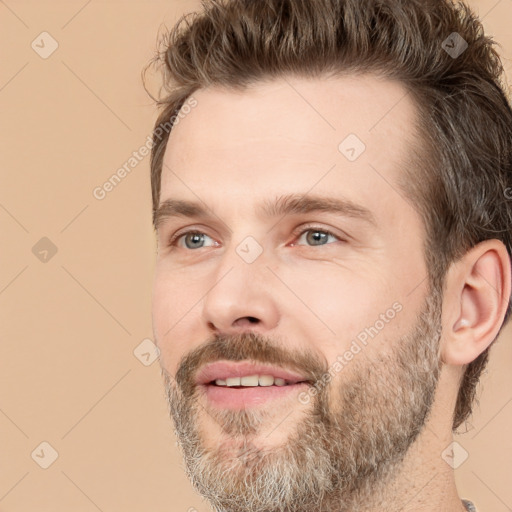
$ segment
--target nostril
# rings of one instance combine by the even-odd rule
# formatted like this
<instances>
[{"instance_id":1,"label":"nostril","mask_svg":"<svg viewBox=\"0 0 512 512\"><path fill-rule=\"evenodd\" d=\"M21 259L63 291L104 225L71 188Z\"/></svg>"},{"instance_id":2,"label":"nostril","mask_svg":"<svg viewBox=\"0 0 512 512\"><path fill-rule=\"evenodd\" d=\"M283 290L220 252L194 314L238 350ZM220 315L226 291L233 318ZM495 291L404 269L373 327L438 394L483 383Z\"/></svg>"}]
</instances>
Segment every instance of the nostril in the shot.
<instances>
[{"instance_id":1,"label":"nostril","mask_svg":"<svg viewBox=\"0 0 512 512\"><path fill-rule=\"evenodd\" d=\"M233 326L238 328L251 326L250 327L252 328L253 324L258 324L262 321L261 320L255 317L249 316L245 316L237 319L233 324Z\"/></svg>"}]
</instances>

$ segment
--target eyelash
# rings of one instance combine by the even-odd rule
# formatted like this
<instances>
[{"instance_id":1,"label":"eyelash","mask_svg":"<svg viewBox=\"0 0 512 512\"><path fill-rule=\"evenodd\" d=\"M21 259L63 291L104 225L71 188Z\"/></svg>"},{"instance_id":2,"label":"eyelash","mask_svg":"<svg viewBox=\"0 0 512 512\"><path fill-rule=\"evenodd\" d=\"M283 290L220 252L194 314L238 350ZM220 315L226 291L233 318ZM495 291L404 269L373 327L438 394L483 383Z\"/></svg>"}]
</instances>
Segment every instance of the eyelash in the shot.
<instances>
[{"instance_id":1,"label":"eyelash","mask_svg":"<svg viewBox=\"0 0 512 512\"><path fill-rule=\"evenodd\" d=\"M295 238L299 238L305 233L311 231L316 232L320 232L331 236L337 239L342 242L346 242L346 241L327 229L323 228L319 226L311 225L301 226L301 231L297 230L292 233ZM180 239L186 235L191 234L207 234L198 230L197 230L192 229L192 230L185 231L172 236L168 243L168 247L177 247L177 243ZM195 249L189 249L185 248L187 250L192 251ZM327 245L331 245L329 244L322 244L319 246ZM307 246L310 247L318 247L316 246Z\"/></svg>"}]
</instances>

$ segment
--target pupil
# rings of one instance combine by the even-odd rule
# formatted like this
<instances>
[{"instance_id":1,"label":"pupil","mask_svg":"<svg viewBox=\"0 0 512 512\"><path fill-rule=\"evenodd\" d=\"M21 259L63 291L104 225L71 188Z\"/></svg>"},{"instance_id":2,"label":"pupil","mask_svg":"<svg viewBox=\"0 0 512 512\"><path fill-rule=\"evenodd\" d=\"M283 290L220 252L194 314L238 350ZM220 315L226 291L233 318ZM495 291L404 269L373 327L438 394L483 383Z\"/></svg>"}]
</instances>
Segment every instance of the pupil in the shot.
<instances>
[{"instance_id":1,"label":"pupil","mask_svg":"<svg viewBox=\"0 0 512 512\"><path fill-rule=\"evenodd\" d=\"M327 234L319 231L312 231L310 233L308 242L313 242L313 246L314 245L318 242L322 242L326 238ZM318 235L320 236L315 236Z\"/></svg>"},{"instance_id":2,"label":"pupil","mask_svg":"<svg viewBox=\"0 0 512 512\"><path fill-rule=\"evenodd\" d=\"M191 234L189 234L189 236L188 240L190 240L192 244L201 243L203 240L203 235L195 233ZM186 244L188 248L190 248L188 242L186 238Z\"/></svg>"}]
</instances>

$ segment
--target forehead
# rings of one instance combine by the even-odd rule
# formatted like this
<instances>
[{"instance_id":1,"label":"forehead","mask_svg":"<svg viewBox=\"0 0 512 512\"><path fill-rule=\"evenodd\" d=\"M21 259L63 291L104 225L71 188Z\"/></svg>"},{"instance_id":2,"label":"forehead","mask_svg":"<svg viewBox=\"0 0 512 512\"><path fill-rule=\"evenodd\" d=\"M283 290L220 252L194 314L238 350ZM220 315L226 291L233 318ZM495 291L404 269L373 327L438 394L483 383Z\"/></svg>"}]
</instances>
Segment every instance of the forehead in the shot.
<instances>
[{"instance_id":1,"label":"forehead","mask_svg":"<svg viewBox=\"0 0 512 512\"><path fill-rule=\"evenodd\" d=\"M403 202L403 194L398 188L397 181L408 161L412 144L416 139L414 125L417 113L414 103L402 84L372 75L311 79L288 77L254 85L242 92L213 87L196 91L193 96L197 103L171 131L165 154L162 175L161 202L169 197L218 202L220 197L240 202L239 207L249 206L248 199L283 193L305 193L313 189L318 193L336 192L377 208Z\"/></svg>"}]
</instances>

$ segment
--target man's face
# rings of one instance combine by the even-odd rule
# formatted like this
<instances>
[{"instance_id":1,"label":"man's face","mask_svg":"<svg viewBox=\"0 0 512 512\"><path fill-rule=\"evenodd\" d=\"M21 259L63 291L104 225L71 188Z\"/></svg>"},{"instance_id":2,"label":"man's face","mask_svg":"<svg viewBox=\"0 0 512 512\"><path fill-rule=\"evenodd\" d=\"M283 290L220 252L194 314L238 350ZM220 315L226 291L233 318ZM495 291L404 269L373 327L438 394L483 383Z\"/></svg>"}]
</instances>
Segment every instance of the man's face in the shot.
<instances>
[{"instance_id":1,"label":"man's face","mask_svg":"<svg viewBox=\"0 0 512 512\"><path fill-rule=\"evenodd\" d=\"M397 184L414 137L415 106L400 85L368 75L324 80L287 79L260 84L240 94L212 88L194 93L198 105L173 128L165 153L160 201L175 200L197 203L206 213L163 217L158 228L158 252L153 293L153 325L172 416L191 479L201 493L222 511L329 510L329 503L346 504L384 478L390 478L427 419L437 385L440 297L430 294L423 253L424 227L415 209L405 199ZM205 368L218 361L263 364L291 372L307 383L234 388L201 383ZM344 206L336 211L318 206L328 202Z\"/></svg>"}]
</instances>

